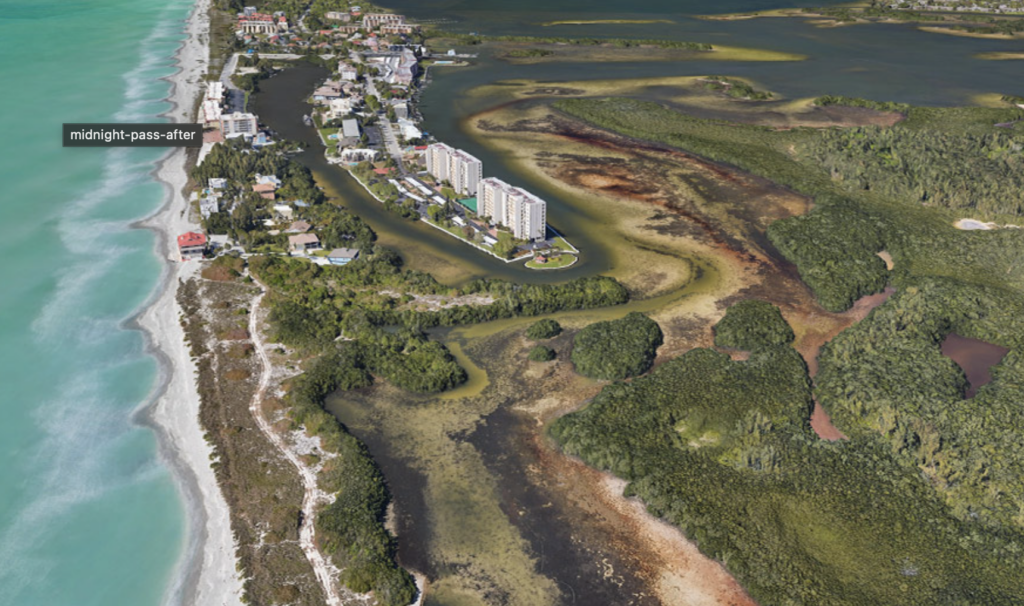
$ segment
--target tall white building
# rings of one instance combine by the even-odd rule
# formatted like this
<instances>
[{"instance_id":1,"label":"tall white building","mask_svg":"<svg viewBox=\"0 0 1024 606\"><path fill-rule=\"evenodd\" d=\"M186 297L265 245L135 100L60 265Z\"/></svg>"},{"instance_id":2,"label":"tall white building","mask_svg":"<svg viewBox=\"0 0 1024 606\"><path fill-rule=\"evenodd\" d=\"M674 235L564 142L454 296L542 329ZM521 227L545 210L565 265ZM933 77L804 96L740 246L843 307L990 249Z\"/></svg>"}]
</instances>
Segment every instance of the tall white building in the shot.
<instances>
[{"instance_id":1,"label":"tall white building","mask_svg":"<svg viewBox=\"0 0 1024 606\"><path fill-rule=\"evenodd\" d=\"M479 216L496 224L507 225L509 202L509 197L514 194L513 188L505 182L492 176L480 181L480 191L478 197L478 212Z\"/></svg>"},{"instance_id":2,"label":"tall white building","mask_svg":"<svg viewBox=\"0 0 1024 606\"><path fill-rule=\"evenodd\" d=\"M449 174L448 178L453 188L457 193L471 196L475 196L478 191L479 183L482 179L482 162L473 156L461 150L455 150L449 157Z\"/></svg>"},{"instance_id":3,"label":"tall white building","mask_svg":"<svg viewBox=\"0 0 1024 606\"><path fill-rule=\"evenodd\" d=\"M428 147L426 153L427 170L439 181L448 181L457 193L472 196L477 194L482 177L482 161L462 150L455 149L443 143L435 143Z\"/></svg>"},{"instance_id":4,"label":"tall white building","mask_svg":"<svg viewBox=\"0 0 1024 606\"><path fill-rule=\"evenodd\" d=\"M449 176L448 169L449 164L448 160L449 154L456 150L443 143L435 143L427 147L426 154L426 164L428 172L432 175L439 181L448 180Z\"/></svg>"},{"instance_id":5,"label":"tall white building","mask_svg":"<svg viewBox=\"0 0 1024 606\"><path fill-rule=\"evenodd\" d=\"M513 235L517 238L528 240L542 240L546 234L546 202L534 195L516 187L518 195L513 198Z\"/></svg>"},{"instance_id":6,"label":"tall white building","mask_svg":"<svg viewBox=\"0 0 1024 606\"><path fill-rule=\"evenodd\" d=\"M546 231L546 202L536 196L520 188L514 187L499 179L493 177L484 179L480 182L480 194L478 198L478 207L480 216L510 229L516 238L528 240L543 239Z\"/></svg>"}]
</instances>

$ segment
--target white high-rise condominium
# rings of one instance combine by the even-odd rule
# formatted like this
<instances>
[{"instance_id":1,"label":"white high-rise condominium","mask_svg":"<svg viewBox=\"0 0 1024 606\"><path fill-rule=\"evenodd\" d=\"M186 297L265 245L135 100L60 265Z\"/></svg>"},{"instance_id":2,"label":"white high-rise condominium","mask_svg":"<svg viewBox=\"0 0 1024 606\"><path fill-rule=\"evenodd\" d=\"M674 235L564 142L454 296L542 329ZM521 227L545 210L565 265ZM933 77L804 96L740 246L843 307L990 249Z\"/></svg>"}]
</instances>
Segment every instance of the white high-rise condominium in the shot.
<instances>
[{"instance_id":1,"label":"white high-rise condominium","mask_svg":"<svg viewBox=\"0 0 1024 606\"><path fill-rule=\"evenodd\" d=\"M527 240L541 240L546 234L546 202L536 196L522 189L514 187L497 178L482 179L480 186L480 195L478 199L478 207L480 216L511 229L514 237Z\"/></svg>"},{"instance_id":2,"label":"white high-rise condominium","mask_svg":"<svg viewBox=\"0 0 1024 606\"><path fill-rule=\"evenodd\" d=\"M454 150L449 156L448 179L457 193L472 196L477 195L479 184L482 178L482 161L462 150Z\"/></svg>"},{"instance_id":3,"label":"white high-rise condominium","mask_svg":"<svg viewBox=\"0 0 1024 606\"><path fill-rule=\"evenodd\" d=\"M435 143L427 147L426 154L426 164L428 172L436 178L439 182L449 180L449 157L455 150L449 146L443 143Z\"/></svg>"},{"instance_id":4,"label":"white high-rise condominium","mask_svg":"<svg viewBox=\"0 0 1024 606\"><path fill-rule=\"evenodd\" d=\"M527 240L539 240L544 238L546 230L546 202L535 195L516 187L516 195L512 197L512 209L513 219L511 227L516 238Z\"/></svg>"},{"instance_id":5,"label":"white high-rise condominium","mask_svg":"<svg viewBox=\"0 0 1024 606\"><path fill-rule=\"evenodd\" d=\"M480 216L497 224L508 225L509 196L513 193L513 189L510 185L499 179L491 177L481 180L480 185L480 193L478 197L478 211Z\"/></svg>"},{"instance_id":6,"label":"white high-rise condominium","mask_svg":"<svg viewBox=\"0 0 1024 606\"><path fill-rule=\"evenodd\" d=\"M439 181L448 181L458 194L473 196L477 195L480 181L482 180L482 161L462 150L455 149L443 143L436 143L429 146L426 151L425 157L428 172Z\"/></svg>"}]
</instances>

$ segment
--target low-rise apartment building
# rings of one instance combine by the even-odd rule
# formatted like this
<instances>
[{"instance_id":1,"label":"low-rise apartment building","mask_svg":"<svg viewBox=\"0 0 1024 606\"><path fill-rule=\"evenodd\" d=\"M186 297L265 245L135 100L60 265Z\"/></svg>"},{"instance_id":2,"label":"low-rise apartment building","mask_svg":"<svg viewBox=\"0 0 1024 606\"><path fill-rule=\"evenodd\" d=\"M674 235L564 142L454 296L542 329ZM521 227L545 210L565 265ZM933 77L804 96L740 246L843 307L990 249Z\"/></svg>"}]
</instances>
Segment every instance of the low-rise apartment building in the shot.
<instances>
[{"instance_id":1,"label":"low-rise apartment building","mask_svg":"<svg viewBox=\"0 0 1024 606\"><path fill-rule=\"evenodd\" d=\"M221 129L226 138L231 138L239 136L246 136L250 137L256 134L258 127L256 116L250 113L235 112L228 114L222 114L220 118L221 125Z\"/></svg>"}]
</instances>

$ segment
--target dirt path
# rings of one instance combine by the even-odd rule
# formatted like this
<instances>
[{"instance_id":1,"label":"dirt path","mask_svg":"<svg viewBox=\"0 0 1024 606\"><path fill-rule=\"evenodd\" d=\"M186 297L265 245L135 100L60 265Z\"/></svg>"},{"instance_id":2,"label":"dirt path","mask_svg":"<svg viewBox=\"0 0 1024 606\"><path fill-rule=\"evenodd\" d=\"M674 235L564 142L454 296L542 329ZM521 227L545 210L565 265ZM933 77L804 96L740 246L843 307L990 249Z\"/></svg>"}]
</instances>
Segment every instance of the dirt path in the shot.
<instances>
[{"instance_id":1,"label":"dirt path","mask_svg":"<svg viewBox=\"0 0 1024 606\"><path fill-rule=\"evenodd\" d=\"M343 606L344 603L332 578L331 571L332 567L316 543L314 520L317 507L321 504L329 501L329 497L317 485L316 471L304 464L297 453L271 425L263 413L262 404L270 384L272 373L272 364L265 350L265 345L259 326L259 306L267 291L265 287L257 281L262 289L253 299L250 312L249 332L259 360L260 372L258 387L250 404L250 411L260 429L282 454L287 459L292 463L299 473L304 489L301 512L300 545L312 567L319 583L324 591L326 602L329 606Z\"/></svg>"}]
</instances>

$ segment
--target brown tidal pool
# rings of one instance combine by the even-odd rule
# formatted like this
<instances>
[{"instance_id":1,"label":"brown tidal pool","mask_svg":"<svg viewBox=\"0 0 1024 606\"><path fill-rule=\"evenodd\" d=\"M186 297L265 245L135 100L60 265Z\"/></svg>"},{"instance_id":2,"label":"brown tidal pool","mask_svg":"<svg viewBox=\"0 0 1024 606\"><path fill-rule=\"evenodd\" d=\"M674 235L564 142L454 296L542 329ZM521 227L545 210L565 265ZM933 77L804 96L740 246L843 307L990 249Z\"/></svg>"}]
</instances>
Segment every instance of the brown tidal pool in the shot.
<instances>
[{"instance_id":1,"label":"brown tidal pool","mask_svg":"<svg viewBox=\"0 0 1024 606\"><path fill-rule=\"evenodd\" d=\"M954 333L950 333L941 345L942 354L948 357L958 364L964 371L969 382L969 387L965 395L966 399L974 396L979 388L992 380L991 367L1002 361L1009 349L977 339L964 337Z\"/></svg>"}]
</instances>

